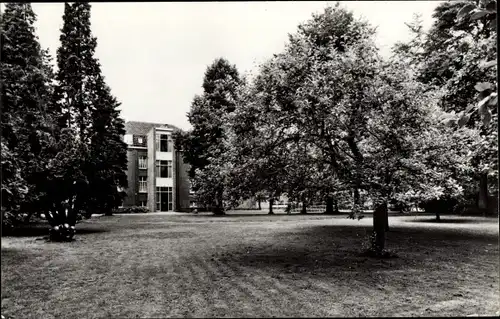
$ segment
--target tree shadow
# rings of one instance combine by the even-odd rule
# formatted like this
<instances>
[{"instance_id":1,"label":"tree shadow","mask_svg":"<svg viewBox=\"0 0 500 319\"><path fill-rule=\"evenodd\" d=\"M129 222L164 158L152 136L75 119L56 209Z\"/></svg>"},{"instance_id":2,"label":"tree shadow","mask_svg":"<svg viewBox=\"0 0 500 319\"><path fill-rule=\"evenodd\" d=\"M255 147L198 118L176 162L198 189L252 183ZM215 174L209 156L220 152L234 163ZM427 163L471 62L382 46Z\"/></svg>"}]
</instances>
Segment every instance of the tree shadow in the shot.
<instances>
[{"instance_id":1,"label":"tree shadow","mask_svg":"<svg viewBox=\"0 0 500 319\"><path fill-rule=\"evenodd\" d=\"M489 220L474 218L473 217L467 218L453 218L441 217L439 221L435 218L417 219L413 219L405 220L405 222L418 223L424 223L445 224L478 224L492 222L497 221L497 219L491 218L491 221Z\"/></svg>"},{"instance_id":2,"label":"tree shadow","mask_svg":"<svg viewBox=\"0 0 500 319\"><path fill-rule=\"evenodd\" d=\"M11 230L6 232L2 231L2 237L39 237L48 236L50 227L48 223L29 223L31 224L21 225ZM82 224L76 224L76 232L75 236L92 234L97 233L101 233L108 232L108 229L102 228L93 227L88 225Z\"/></svg>"},{"instance_id":3,"label":"tree shadow","mask_svg":"<svg viewBox=\"0 0 500 319\"><path fill-rule=\"evenodd\" d=\"M397 258L388 260L367 257L363 255L365 248L363 244L368 238L371 227L341 226L315 226L304 228L298 231L285 231L276 233L270 240L273 244L265 243L243 247L239 246L233 250L215 253L213 257L225 263L235 263L246 267L265 268L271 268L281 273L295 274L310 273L317 275L339 272L373 271L375 269L394 269L403 267L405 263L404 259Z\"/></svg>"},{"instance_id":4,"label":"tree shadow","mask_svg":"<svg viewBox=\"0 0 500 319\"><path fill-rule=\"evenodd\" d=\"M305 227L298 231L286 231L278 232L267 242L245 246L235 245L233 249L215 253L212 257L226 264L233 264L261 269L267 269L281 273L303 274L308 273L317 276L328 276L334 273L365 272L372 273L380 271L430 267L429 263L434 259L455 261L460 262L470 257L479 245L486 243L493 245L498 245L498 236L488 235L467 234L459 230L449 229L436 229L393 227L387 234L386 248L396 254L397 258L385 259L366 255L372 227L363 225L357 226L349 226L330 225L326 226L313 226Z\"/></svg>"},{"instance_id":5,"label":"tree shadow","mask_svg":"<svg viewBox=\"0 0 500 319\"><path fill-rule=\"evenodd\" d=\"M226 218L240 218L263 217L271 217L279 218L289 216L287 217L294 216L321 216L330 217L347 216L347 213L333 214L319 213L313 212L315 213L300 214L302 213L294 213L288 214L284 212L276 212L273 214L268 214L268 212L256 213L236 213L230 212L232 213L227 213L223 215L203 214L193 214L193 216L205 217Z\"/></svg>"},{"instance_id":6,"label":"tree shadow","mask_svg":"<svg viewBox=\"0 0 500 319\"><path fill-rule=\"evenodd\" d=\"M133 234L128 237L130 237L136 239L144 238L149 239L165 240L166 239L176 239L191 238L195 236L196 234L192 232L172 231L174 232L163 232L145 233Z\"/></svg>"}]
</instances>

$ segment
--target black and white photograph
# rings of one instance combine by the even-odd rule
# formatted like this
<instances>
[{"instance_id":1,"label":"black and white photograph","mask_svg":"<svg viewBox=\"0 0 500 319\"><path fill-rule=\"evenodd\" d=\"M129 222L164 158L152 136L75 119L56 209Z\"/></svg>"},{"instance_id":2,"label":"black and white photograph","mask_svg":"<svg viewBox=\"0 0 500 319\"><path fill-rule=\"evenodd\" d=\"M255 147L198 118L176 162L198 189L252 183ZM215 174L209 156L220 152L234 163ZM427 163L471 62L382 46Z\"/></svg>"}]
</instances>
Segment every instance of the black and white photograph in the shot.
<instances>
[{"instance_id":1,"label":"black and white photograph","mask_svg":"<svg viewBox=\"0 0 500 319\"><path fill-rule=\"evenodd\" d=\"M442 1L304 1L0 2L1 260L1 319L146 318L221 318L500 317L500 291L498 131L497 4L495 0L450 0Z\"/></svg>"}]
</instances>

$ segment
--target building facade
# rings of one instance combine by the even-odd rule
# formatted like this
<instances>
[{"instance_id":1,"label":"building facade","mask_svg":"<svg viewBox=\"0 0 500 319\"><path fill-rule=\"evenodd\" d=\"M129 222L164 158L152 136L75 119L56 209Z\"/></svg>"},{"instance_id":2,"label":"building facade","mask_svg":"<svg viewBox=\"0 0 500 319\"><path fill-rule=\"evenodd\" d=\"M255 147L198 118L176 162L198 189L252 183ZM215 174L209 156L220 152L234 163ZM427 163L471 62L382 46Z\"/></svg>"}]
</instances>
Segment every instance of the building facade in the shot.
<instances>
[{"instance_id":1,"label":"building facade","mask_svg":"<svg viewBox=\"0 0 500 319\"><path fill-rule=\"evenodd\" d=\"M128 162L127 172L128 184L127 194L122 206L141 206L148 207L149 211L189 211L192 205L190 187L188 175L189 166L184 163L181 152L176 150L172 138L172 133L176 127L166 124L128 121L125 125L126 132L124 139L128 146L127 152Z\"/></svg>"}]
</instances>

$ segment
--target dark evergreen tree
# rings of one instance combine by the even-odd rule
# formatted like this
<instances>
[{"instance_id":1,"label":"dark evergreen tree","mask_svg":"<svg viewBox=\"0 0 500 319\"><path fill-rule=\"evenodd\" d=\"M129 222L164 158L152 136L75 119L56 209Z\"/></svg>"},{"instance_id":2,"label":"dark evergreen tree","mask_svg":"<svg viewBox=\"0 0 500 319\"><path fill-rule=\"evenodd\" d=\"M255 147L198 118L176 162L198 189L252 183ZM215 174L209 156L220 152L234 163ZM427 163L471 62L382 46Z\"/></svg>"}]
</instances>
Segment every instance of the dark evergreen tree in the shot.
<instances>
[{"instance_id":1,"label":"dark evergreen tree","mask_svg":"<svg viewBox=\"0 0 500 319\"><path fill-rule=\"evenodd\" d=\"M82 169L89 160L89 155L88 146L79 140L75 129L63 128L57 132L57 136L53 140L50 148L47 149L45 154L49 159L46 169L46 175L43 181L44 196L41 198L40 205L45 213L48 221L52 227L50 233L50 239L58 241L67 241L72 239L75 233L75 226L84 206L86 199L85 192L88 188L88 181Z\"/></svg>"},{"instance_id":2,"label":"dark evergreen tree","mask_svg":"<svg viewBox=\"0 0 500 319\"><path fill-rule=\"evenodd\" d=\"M92 119L93 122L90 149L89 184L90 188L89 209L97 213L111 214L113 208L118 207L121 203L125 194L122 190L127 187L127 178L126 174L127 164L127 156L126 154L127 146L121 137L125 134L124 121L120 116L120 111L117 109L120 104L111 94L110 89L104 82L103 78L100 75L96 80L93 90L95 100Z\"/></svg>"},{"instance_id":3,"label":"dark evergreen tree","mask_svg":"<svg viewBox=\"0 0 500 319\"><path fill-rule=\"evenodd\" d=\"M126 152L126 144L121 140L124 133L124 121L120 118L117 100L112 96L109 88L105 83L98 60L94 56L97 43L91 32L90 19L91 4L84 2L69 4L65 3L64 24L61 30L61 46L58 50L57 54L59 69L57 75L58 85L55 91L56 106L61 115L58 119L59 128L71 128L75 129L77 139L86 146L83 150L87 150L88 154L82 155L89 160L82 162L81 173L88 186L79 188L82 208L89 217L93 213L101 213L110 214L112 209L120 205L123 197L122 189L127 187L126 170L127 163Z\"/></svg>"},{"instance_id":4,"label":"dark evergreen tree","mask_svg":"<svg viewBox=\"0 0 500 319\"><path fill-rule=\"evenodd\" d=\"M1 91L2 114L1 118L2 150L2 211L3 221L7 223L18 220L21 213L31 214L39 210L39 202L43 189L42 183L48 158L44 156L44 149L48 148L52 128L50 103L52 84L52 72L47 51L42 50L35 34L34 24L36 20L36 16L29 3L6 3L4 12L1 16Z\"/></svg>"},{"instance_id":5,"label":"dark evergreen tree","mask_svg":"<svg viewBox=\"0 0 500 319\"><path fill-rule=\"evenodd\" d=\"M92 120L91 118L92 102L92 98L90 94L90 86L95 82L95 78L100 72L100 68L97 61L94 56L97 43L96 38L92 36L90 26L90 4L86 2L78 2L72 4L66 3L63 18L63 25L60 38L61 44L57 51L57 60L58 70L56 76L58 83L55 89L55 104L60 115L58 120L60 128L75 128L79 138L82 142L87 143L89 138Z\"/></svg>"},{"instance_id":6,"label":"dark evergreen tree","mask_svg":"<svg viewBox=\"0 0 500 319\"><path fill-rule=\"evenodd\" d=\"M99 63L94 57L96 42L90 31L90 5L86 3L66 4L61 38L61 45L57 53L58 71L56 75L57 82L52 95L52 103L45 114L53 125L48 125L52 133L45 148L40 151L41 157L47 159L44 164L40 181L41 196L38 200L39 210L45 212L51 227L51 238L55 240L71 240L75 232L75 225L81 213L88 217L95 212L105 212L119 205L121 194L117 187L126 187L126 146L123 142L124 126L123 120L119 117L118 104L103 81Z\"/></svg>"}]
</instances>

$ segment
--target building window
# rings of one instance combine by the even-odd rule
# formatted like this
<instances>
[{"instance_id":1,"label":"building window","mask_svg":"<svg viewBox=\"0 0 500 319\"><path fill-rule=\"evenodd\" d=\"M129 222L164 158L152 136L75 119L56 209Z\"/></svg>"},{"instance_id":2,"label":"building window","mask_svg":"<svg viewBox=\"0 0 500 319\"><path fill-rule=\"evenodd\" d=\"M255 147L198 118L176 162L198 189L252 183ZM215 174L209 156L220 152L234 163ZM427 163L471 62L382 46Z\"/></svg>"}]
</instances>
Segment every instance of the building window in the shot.
<instances>
[{"instance_id":1,"label":"building window","mask_svg":"<svg viewBox=\"0 0 500 319\"><path fill-rule=\"evenodd\" d=\"M156 210L159 211L172 211L173 209L173 194L172 187L156 187Z\"/></svg>"},{"instance_id":2,"label":"building window","mask_svg":"<svg viewBox=\"0 0 500 319\"><path fill-rule=\"evenodd\" d=\"M168 178L172 178L173 174L172 173L172 161L168 160L157 160L156 163L156 175L157 177Z\"/></svg>"},{"instance_id":3,"label":"building window","mask_svg":"<svg viewBox=\"0 0 500 319\"><path fill-rule=\"evenodd\" d=\"M139 193L147 193L147 177L144 176L140 176L139 179Z\"/></svg>"},{"instance_id":4,"label":"building window","mask_svg":"<svg viewBox=\"0 0 500 319\"><path fill-rule=\"evenodd\" d=\"M167 152L173 152L173 139L172 141L170 134L168 137Z\"/></svg>"},{"instance_id":5,"label":"building window","mask_svg":"<svg viewBox=\"0 0 500 319\"><path fill-rule=\"evenodd\" d=\"M141 137L140 136L137 140L138 144L143 144L143 138Z\"/></svg>"},{"instance_id":6,"label":"building window","mask_svg":"<svg viewBox=\"0 0 500 319\"><path fill-rule=\"evenodd\" d=\"M172 152L173 148L173 142L169 135L165 134L157 134L156 139L156 147L158 151L163 152Z\"/></svg>"},{"instance_id":7,"label":"building window","mask_svg":"<svg viewBox=\"0 0 500 319\"><path fill-rule=\"evenodd\" d=\"M143 207L147 207L147 201L140 201L140 206Z\"/></svg>"},{"instance_id":8,"label":"building window","mask_svg":"<svg viewBox=\"0 0 500 319\"><path fill-rule=\"evenodd\" d=\"M132 145L133 143L133 135L129 134L125 134L127 135L124 135L124 142L128 145Z\"/></svg>"},{"instance_id":9,"label":"building window","mask_svg":"<svg viewBox=\"0 0 500 319\"><path fill-rule=\"evenodd\" d=\"M140 156L139 159L139 169L147 169L147 157L145 156Z\"/></svg>"}]
</instances>

